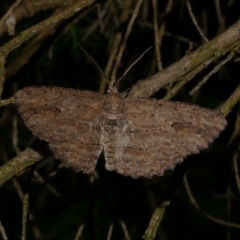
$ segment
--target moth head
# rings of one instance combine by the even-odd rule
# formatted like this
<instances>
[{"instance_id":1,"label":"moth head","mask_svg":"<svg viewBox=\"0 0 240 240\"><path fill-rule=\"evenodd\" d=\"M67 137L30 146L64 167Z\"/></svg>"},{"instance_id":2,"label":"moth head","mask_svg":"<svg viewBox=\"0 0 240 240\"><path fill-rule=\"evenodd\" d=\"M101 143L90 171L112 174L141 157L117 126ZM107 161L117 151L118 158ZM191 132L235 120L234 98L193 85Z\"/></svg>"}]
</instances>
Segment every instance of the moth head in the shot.
<instances>
[{"instance_id":1,"label":"moth head","mask_svg":"<svg viewBox=\"0 0 240 240\"><path fill-rule=\"evenodd\" d=\"M122 113L124 106L124 101L120 94L114 90L110 90L106 96L105 101L104 107L104 111L108 114L117 116L120 113Z\"/></svg>"}]
</instances>

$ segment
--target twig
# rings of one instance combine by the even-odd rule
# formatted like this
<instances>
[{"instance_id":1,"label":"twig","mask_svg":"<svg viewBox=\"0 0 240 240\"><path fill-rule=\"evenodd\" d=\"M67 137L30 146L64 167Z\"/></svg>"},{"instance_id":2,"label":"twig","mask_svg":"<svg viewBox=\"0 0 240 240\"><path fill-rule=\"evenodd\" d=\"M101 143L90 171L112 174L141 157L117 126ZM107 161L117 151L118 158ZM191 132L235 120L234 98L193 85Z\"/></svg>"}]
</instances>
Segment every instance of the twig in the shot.
<instances>
[{"instance_id":1,"label":"twig","mask_svg":"<svg viewBox=\"0 0 240 240\"><path fill-rule=\"evenodd\" d=\"M220 219L214 217L204 212L199 206L191 192L187 179L186 174L184 177L184 185L190 201L197 210L203 215L210 220L221 225L229 227L234 228L240 229L240 224L227 222Z\"/></svg>"},{"instance_id":2,"label":"twig","mask_svg":"<svg viewBox=\"0 0 240 240\"><path fill-rule=\"evenodd\" d=\"M227 221L230 222L231 220L231 216L232 214L230 213L234 212L232 210L232 193L231 189L232 187L230 183L228 183L226 190L226 199L227 197L226 209ZM227 228L226 237L227 235L226 239L230 240L232 238L229 238L231 233L231 229L232 228L228 227Z\"/></svg>"},{"instance_id":3,"label":"twig","mask_svg":"<svg viewBox=\"0 0 240 240\"><path fill-rule=\"evenodd\" d=\"M2 100L0 100L0 107L13 103L14 103L14 99L12 96L11 98Z\"/></svg>"},{"instance_id":4,"label":"twig","mask_svg":"<svg viewBox=\"0 0 240 240\"><path fill-rule=\"evenodd\" d=\"M158 227L162 220L167 207L169 205L169 201L167 200L166 200L161 203L161 204L154 212L151 218L151 220L143 236L143 239L148 240L153 240L155 238Z\"/></svg>"},{"instance_id":5,"label":"twig","mask_svg":"<svg viewBox=\"0 0 240 240\"><path fill-rule=\"evenodd\" d=\"M160 50L160 41L158 31L158 15L157 4L157 0L152 0L153 10L153 25L154 29L155 49L155 53L158 69L158 71L160 71L162 70L162 66Z\"/></svg>"},{"instance_id":6,"label":"twig","mask_svg":"<svg viewBox=\"0 0 240 240\"><path fill-rule=\"evenodd\" d=\"M162 21L160 27L154 35L155 35L155 47L156 51L155 52L157 59L158 70L160 71L164 68L162 68L161 51L161 48L163 37L165 33L166 26L166 22L164 22ZM167 14L169 14L172 9L173 1L174 0L168 0L166 7L162 16L162 19L163 19L164 16L165 18ZM154 27L154 33L155 31L155 25ZM156 52L158 51L159 53ZM154 6L153 7L154 9Z\"/></svg>"},{"instance_id":7,"label":"twig","mask_svg":"<svg viewBox=\"0 0 240 240\"><path fill-rule=\"evenodd\" d=\"M224 18L221 11L220 2L219 0L214 0L216 12L218 21L219 21L220 29L221 31L224 27Z\"/></svg>"},{"instance_id":8,"label":"twig","mask_svg":"<svg viewBox=\"0 0 240 240\"><path fill-rule=\"evenodd\" d=\"M116 56L117 52L118 49L121 42L122 34L122 32L118 32L115 36L114 40L109 56L108 61L106 65L104 73L109 80L110 76L111 70L114 64L114 60ZM106 86L105 80L104 82L102 78L101 85L99 91L99 92L103 94L105 90Z\"/></svg>"},{"instance_id":9,"label":"twig","mask_svg":"<svg viewBox=\"0 0 240 240\"><path fill-rule=\"evenodd\" d=\"M228 143L228 147L229 146L237 139L238 139L238 138L240 134L240 110L238 106L238 109L237 114L234 125L234 129L231 135L230 139Z\"/></svg>"},{"instance_id":10,"label":"twig","mask_svg":"<svg viewBox=\"0 0 240 240\"><path fill-rule=\"evenodd\" d=\"M131 239L127 230L126 224L122 221L120 219L120 223L122 227L124 233L125 239L126 240L130 240Z\"/></svg>"},{"instance_id":11,"label":"twig","mask_svg":"<svg viewBox=\"0 0 240 240\"><path fill-rule=\"evenodd\" d=\"M22 231L21 240L26 240L26 229L27 223L28 207L28 201L29 195L27 192L24 196L23 201L23 209L22 224Z\"/></svg>"},{"instance_id":12,"label":"twig","mask_svg":"<svg viewBox=\"0 0 240 240\"><path fill-rule=\"evenodd\" d=\"M62 11L68 6L73 3L71 3L69 0L68 2L61 0L50 1L48 0L35 1L31 1L27 0L29 1L23 1L23 3L18 6L13 12L12 14L17 22L25 18L30 18L34 16L36 14L40 12L43 12L49 9L51 12L51 9L57 9ZM0 36L2 36L7 31L7 27L5 24L1 26L0 31ZM79 1L77 0L74 2Z\"/></svg>"},{"instance_id":13,"label":"twig","mask_svg":"<svg viewBox=\"0 0 240 240\"><path fill-rule=\"evenodd\" d=\"M79 240L81 236L82 232L84 228L84 224L81 224L79 228L78 229L77 233L74 239L75 240Z\"/></svg>"},{"instance_id":14,"label":"twig","mask_svg":"<svg viewBox=\"0 0 240 240\"><path fill-rule=\"evenodd\" d=\"M112 222L109 226L108 235L107 236L107 240L110 240L112 235L112 232L114 225Z\"/></svg>"},{"instance_id":15,"label":"twig","mask_svg":"<svg viewBox=\"0 0 240 240\"><path fill-rule=\"evenodd\" d=\"M222 106L221 105L220 112L225 116L227 116L232 109L235 105L240 99L240 85L239 85L232 94L225 102Z\"/></svg>"},{"instance_id":16,"label":"twig","mask_svg":"<svg viewBox=\"0 0 240 240\"><path fill-rule=\"evenodd\" d=\"M189 44L191 41L191 44L195 47L199 46L199 43L195 41L191 40L193 39L188 38L185 36L179 35L166 31L164 32L164 36L167 36L175 39L181 42Z\"/></svg>"},{"instance_id":17,"label":"twig","mask_svg":"<svg viewBox=\"0 0 240 240\"><path fill-rule=\"evenodd\" d=\"M0 55L0 100L1 100L3 88L3 86L5 79L5 72L6 72L5 68L6 56L1 56L1 53ZM1 102L0 105L1 107Z\"/></svg>"},{"instance_id":18,"label":"twig","mask_svg":"<svg viewBox=\"0 0 240 240\"><path fill-rule=\"evenodd\" d=\"M202 80L202 81L199 82L189 93L190 96L193 96L196 92L197 91L208 81L210 77L220 70L223 66L233 58L235 54L236 53L232 51L228 56L217 65L213 68L213 70L208 73Z\"/></svg>"},{"instance_id":19,"label":"twig","mask_svg":"<svg viewBox=\"0 0 240 240\"><path fill-rule=\"evenodd\" d=\"M21 186L18 180L14 178L12 180L13 188L14 186L16 193L17 191L17 195L19 196L21 202L23 203L24 201L24 194L22 190Z\"/></svg>"},{"instance_id":20,"label":"twig","mask_svg":"<svg viewBox=\"0 0 240 240\"><path fill-rule=\"evenodd\" d=\"M240 20L239 20L230 27L222 34L216 37L210 41L184 57L175 63L168 67L164 69L160 72L146 79L139 81L133 87L130 92L128 96L131 97L149 97L163 87L170 83L179 81L179 78L193 71L197 68L198 71L195 74L203 69L218 58L223 55L227 53L237 47L240 43Z\"/></svg>"},{"instance_id":21,"label":"twig","mask_svg":"<svg viewBox=\"0 0 240 240\"><path fill-rule=\"evenodd\" d=\"M40 184L44 184L46 183L46 179L45 179L40 175L38 171L35 170L33 174L34 174L35 179L32 181L34 181ZM51 184L47 183L46 186L50 193L51 193L55 196L53 197L61 197L61 193L58 192L57 189L54 188ZM49 178L51 178L56 175L56 171L54 171L53 172L49 174ZM54 172L54 174L52 173Z\"/></svg>"},{"instance_id":22,"label":"twig","mask_svg":"<svg viewBox=\"0 0 240 240\"><path fill-rule=\"evenodd\" d=\"M105 68L104 73L107 78L110 79L111 70L112 70L114 64L114 60L116 57L121 41L123 33L123 32L119 30L116 34L114 38L112 46L110 52L109 56L108 61ZM128 18L130 12L129 8L130 9L130 1L126 0L123 3L123 4L128 6L124 7L121 13L120 20L120 24L126 22ZM105 90L106 86L106 85L104 81L101 81L101 85L99 91L99 92L103 94Z\"/></svg>"},{"instance_id":23,"label":"twig","mask_svg":"<svg viewBox=\"0 0 240 240\"><path fill-rule=\"evenodd\" d=\"M26 41L35 35L42 30L53 24L54 24L62 20L70 17L75 14L77 12L90 5L95 1L93 0L87 0L79 2L78 2L65 10L64 11L49 18L35 25L24 31L18 36L14 38L10 41L8 42L0 48L0 55L5 56L5 57L12 51L22 44L22 43Z\"/></svg>"},{"instance_id":24,"label":"twig","mask_svg":"<svg viewBox=\"0 0 240 240\"><path fill-rule=\"evenodd\" d=\"M30 43L19 53L16 59L15 59L7 66L6 71L6 79L13 76L14 75L25 65L29 62L31 58L38 49L43 45L46 40L54 31L61 23L62 22L58 22L58 23L52 25L45 29L32 39ZM54 41L52 44L53 44L58 41L60 37L66 33L72 26L74 24L88 12L90 8L88 8L86 12L85 10L82 14L80 14L71 22L66 26ZM63 10L62 8L57 8L53 13L51 16L54 16L60 12L64 11Z\"/></svg>"},{"instance_id":25,"label":"twig","mask_svg":"<svg viewBox=\"0 0 240 240\"><path fill-rule=\"evenodd\" d=\"M88 26L88 29L87 27L86 31L82 37L81 36L80 42L85 42L92 33L93 35L95 31L96 32L98 25L100 28L101 24L102 23L97 22L99 21L97 20L93 22L92 25ZM86 13L90 10L89 9L79 16L80 17L81 17L86 14L88 14ZM97 9L98 10L100 8L98 6L101 4L97 4L95 5ZM97 11L97 13L99 12Z\"/></svg>"},{"instance_id":26,"label":"twig","mask_svg":"<svg viewBox=\"0 0 240 240\"><path fill-rule=\"evenodd\" d=\"M16 115L13 118L13 124L12 139L12 145L14 150L16 154L19 154L21 151L18 146L18 128L17 123L18 123Z\"/></svg>"},{"instance_id":27,"label":"twig","mask_svg":"<svg viewBox=\"0 0 240 240\"><path fill-rule=\"evenodd\" d=\"M240 195L240 181L239 176L238 165L238 161L239 155L238 150L234 152L233 160L233 164L235 177L237 188Z\"/></svg>"},{"instance_id":28,"label":"twig","mask_svg":"<svg viewBox=\"0 0 240 240\"><path fill-rule=\"evenodd\" d=\"M208 41L209 41L199 26L195 17L192 11L192 10L189 0L186 1L188 12L189 10L189 13L193 23L200 35L206 44Z\"/></svg>"},{"instance_id":29,"label":"twig","mask_svg":"<svg viewBox=\"0 0 240 240\"><path fill-rule=\"evenodd\" d=\"M1 221L0 222L0 232L3 239L4 240L8 240L8 237L7 236L4 228Z\"/></svg>"},{"instance_id":30,"label":"twig","mask_svg":"<svg viewBox=\"0 0 240 240\"><path fill-rule=\"evenodd\" d=\"M12 5L6 13L2 18L0 21L0 29L1 27L5 22L6 24L7 19L11 16L13 12L19 5L22 1L23 0L17 0L17 1L12 4Z\"/></svg>"},{"instance_id":31,"label":"twig","mask_svg":"<svg viewBox=\"0 0 240 240\"><path fill-rule=\"evenodd\" d=\"M109 86L110 88L114 88L113 87L116 81L116 73L120 63L122 56L123 53L127 43L128 38L135 20L138 14L140 7L142 3L142 0L138 0L134 10L132 14L132 16L130 20L125 34L121 45L117 55L116 58L116 60L112 73Z\"/></svg>"},{"instance_id":32,"label":"twig","mask_svg":"<svg viewBox=\"0 0 240 240\"><path fill-rule=\"evenodd\" d=\"M2 166L0 168L0 186L13 177L22 172L25 168L34 164L42 158L42 155L38 152L35 151L31 148L27 148L17 156L12 159Z\"/></svg>"},{"instance_id":33,"label":"twig","mask_svg":"<svg viewBox=\"0 0 240 240\"><path fill-rule=\"evenodd\" d=\"M24 31L16 37L11 40L1 47L0 48L0 99L2 93L4 81L5 81L5 61L8 54L19 46L24 42L26 41L35 35L39 32L51 25L56 23L62 20L70 17L75 14L82 9L90 5L95 1L93 0L87 0L83 1L80 1L68 8L64 11L45 20Z\"/></svg>"},{"instance_id":34,"label":"twig","mask_svg":"<svg viewBox=\"0 0 240 240\"><path fill-rule=\"evenodd\" d=\"M176 83L172 89L168 90L166 96L162 99L169 100L170 100L187 82L191 81L202 68L201 64L200 66L197 67L188 73L183 76L179 78L178 77L178 82Z\"/></svg>"}]
</instances>

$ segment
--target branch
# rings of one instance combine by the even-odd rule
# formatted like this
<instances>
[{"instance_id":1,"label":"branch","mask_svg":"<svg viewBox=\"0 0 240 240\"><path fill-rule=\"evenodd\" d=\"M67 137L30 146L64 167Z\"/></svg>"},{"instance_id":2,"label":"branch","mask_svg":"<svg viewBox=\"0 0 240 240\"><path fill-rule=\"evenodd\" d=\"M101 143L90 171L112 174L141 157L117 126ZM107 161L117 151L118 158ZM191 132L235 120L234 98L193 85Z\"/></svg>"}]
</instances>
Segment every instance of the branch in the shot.
<instances>
[{"instance_id":1,"label":"branch","mask_svg":"<svg viewBox=\"0 0 240 240\"><path fill-rule=\"evenodd\" d=\"M0 48L0 72L2 72L0 75L0 97L2 92L5 78L5 70L4 66L5 64L5 60L9 53L18 47L23 43L44 29L64 19L68 18L72 16L77 12L90 5L95 2L93 1L95 0L83 0L79 2L78 2L64 11L45 20L31 27L24 31L16 37L11 40L1 47Z\"/></svg>"},{"instance_id":2,"label":"branch","mask_svg":"<svg viewBox=\"0 0 240 240\"><path fill-rule=\"evenodd\" d=\"M6 163L1 167L0 168L0 186L13 177L17 175L22 172L25 168L30 166L34 164L41 159L42 159L43 155L36 151L31 148L28 148L26 149L18 155Z\"/></svg>"},{"instance_id":3,"label":"branch","mask_svg":"<svg viewBox=\"0 0 240 240\"><path fill-rule=\"evenodd\" d=\"M223 33L197 49L191 53L182 58L178 61L170 66L166 68L162 71L146 79L140 81L135 85L133 87L129 94L129 97L148 97L154 94L160 89L166 85L170 83L179 81L179 77L180 78L194 70L198 68L197 74L218 58L227 53L233 49L240 44L240 20L230 27Z\"/></svg>"},{"instance_id":4,"label":"branch","mask_svg":"<svg viewBox=\"0 0 240 240\"><path fill-rule=\"evenodd\" d=\"M158 227L162 220L165 213L166 209L169 204L170 201L163 201L159 207L155 210L152 216L148 227L145 232L143 236L143 239L148 240L153 240L155 238L157 231Z\"/></svg>"},{"instance_id":5,"label":"branch","mask_svg":"<svg viewBox=\"0 0 240 240\"><path fill-rule=\"evenodd\" d=\"M220 111L224 116L227 116L230 112L231 110L240 99L240 85L239 85L228 99L224 104L224 105L221 106Z\"/></svg>"}]
</instances>

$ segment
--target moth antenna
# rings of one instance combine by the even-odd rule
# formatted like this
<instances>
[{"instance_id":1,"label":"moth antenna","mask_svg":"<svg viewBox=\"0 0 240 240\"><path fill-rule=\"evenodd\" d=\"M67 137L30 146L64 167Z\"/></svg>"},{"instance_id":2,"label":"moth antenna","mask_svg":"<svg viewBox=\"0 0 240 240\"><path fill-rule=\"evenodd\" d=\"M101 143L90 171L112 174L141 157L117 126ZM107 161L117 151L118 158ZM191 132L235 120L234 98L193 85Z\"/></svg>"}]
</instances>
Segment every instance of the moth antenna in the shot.
<instances>
[{"instance_id":1,"label":"moth antenna","mask_svg":"<svg viewBox=\"0 0 240 240\"><path fill-rule=\"evenodd\" d=\"M143 57L146 53L147 52L152 48L152 46L148 48L131 64L123 74L117 81L114 85L116 86L125 76L137 62Z\"/></svg>"},{"instance_id":2,"label":"moth antenna","mask_svg":"<svg viewBox=\"0 0 240 240\"><path fill-rule=\"evenodd\" d=\"M109 81L101 69L97 63L84 49L78 44L79 47L91 61L92 61L93 65L97 70L100 74L103 79L107 82L108 82L109 85Z\"/></svg>"}]
</instances>

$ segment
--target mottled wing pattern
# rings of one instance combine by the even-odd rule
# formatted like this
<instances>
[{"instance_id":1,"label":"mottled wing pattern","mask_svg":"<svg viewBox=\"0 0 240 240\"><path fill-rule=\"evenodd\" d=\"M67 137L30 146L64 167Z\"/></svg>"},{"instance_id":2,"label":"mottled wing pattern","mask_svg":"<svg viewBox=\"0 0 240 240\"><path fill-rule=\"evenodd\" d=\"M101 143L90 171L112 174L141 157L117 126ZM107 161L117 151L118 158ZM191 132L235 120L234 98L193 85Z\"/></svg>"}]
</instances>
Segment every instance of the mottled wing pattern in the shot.
<instances>
[{"instance_id":1,"label":"mottled wing pattern","mask_svg":"<svg viewBox=\"0 0 240 240\"><path fill-rule=\"evenodd\" d=\"M216 138L226 125L226 119L214 110L206 109L193 105L176 102L170 102L161 100L149 99L130 99L125 99L125 108L124 112L129 125L126 130L119 134L118 139L126 139L120 145L116 144L116 150L114 166L119 173L137 178L138 177L150 177L154 175L162 175L168 169L172 169L176 164L181 162L183 158L191 154L197 153L201 150L207 148L210 143Z\"/></svg>"},{"instance_id":2,"label":"mottled wing pattern","mask_svg":"<svg viewBox=\"0 0 240 240\"><path fill-rule=\"evenodd\" d=\"M101 113L103 102L104 101L103 96L95 92L85 91L56 87L28 87L18 91L14 96L19 111L25 123L32 132L41 139L47 141L56 158L63 160L66 166L73 167L75 171L82 171L86 173L90 173L94 170L96 163L101 152L100 139L100 132L101 130L98 124L98 118Z\"/></svg>"}]
</instances>

